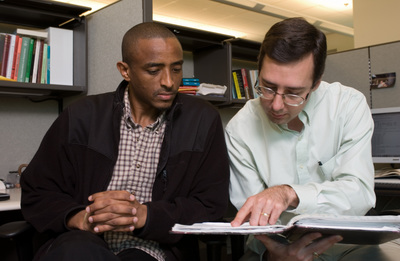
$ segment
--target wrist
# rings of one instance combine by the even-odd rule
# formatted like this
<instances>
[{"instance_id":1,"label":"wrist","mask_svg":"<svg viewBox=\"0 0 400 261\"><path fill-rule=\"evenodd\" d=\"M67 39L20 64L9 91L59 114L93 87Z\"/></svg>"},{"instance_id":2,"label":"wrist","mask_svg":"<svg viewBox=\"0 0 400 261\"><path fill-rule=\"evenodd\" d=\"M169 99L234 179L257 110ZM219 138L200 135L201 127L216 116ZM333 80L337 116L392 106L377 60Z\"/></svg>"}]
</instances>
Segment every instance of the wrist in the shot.
<instances>
[{"instance_id":1,"label":"wrist","mask_svg":"<svg viewBox=\"0 0 400 261\"><path fill-rule=\"evenodd\" d=\"M89 224L88 219L88 213L84 210L83 210L71 215L67 220L67 227L70 229L76 229L83 230L87 230L88 224Z\"/></svg>"},{"instance_id":2,"label":"wrist","mask_svg":"<svg viewBox=\"0 0 400 261\"><path fill-rule=\"evenodd\" d=\"M296 208L297 207L299 203L299 199L296 192L295 191L290 185L284 185L286 189L286 193L288 197L287 197L289 200L289 205Z\"/></svg>"},{"instance_id":3,"label":"wrist","mask_svg":"<svg viewBox=\"0 0 400 261\"><path fill-rule=\"evenodd\" d=\"M135 225L136 228L143 228L145 226L147 219L147 205L143 204L142 204L138 207L137 211L138 211L137 215L138 221Z\"/></svg>"}]
</instances>

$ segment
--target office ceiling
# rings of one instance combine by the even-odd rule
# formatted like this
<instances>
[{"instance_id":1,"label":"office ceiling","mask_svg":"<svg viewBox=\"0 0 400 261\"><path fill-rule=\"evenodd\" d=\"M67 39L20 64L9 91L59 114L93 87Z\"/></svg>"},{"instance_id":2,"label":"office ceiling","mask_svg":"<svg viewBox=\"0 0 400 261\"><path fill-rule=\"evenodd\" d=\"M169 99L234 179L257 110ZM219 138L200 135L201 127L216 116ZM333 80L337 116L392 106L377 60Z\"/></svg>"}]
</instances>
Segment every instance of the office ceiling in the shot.
<instances>
[{"instance_id":1,"label":"office ceiling","mask_svg":"<svg viewBox=\"0 0 400 261\"><path fill-rule=\"evenodd\" d=\"M352 0L153 0L153 19L159 21L167 22L207 30L213 30L222 33L260 42L263 38L266 31L275 23L287 17L291 17L302 16L321 29L327 34L336 33L349 36L353 36L353 15ZM119 0L55 0L57 1L88 6L96 10ZM228 31L218 31L225 28Z\"/></svg>"},{"instance_id":2,"label":"office ceiling","mask_svg":"<svg viewBox=\"0 0 400 261\"><path fill-rule=\"evenodd\" d=\"M322 29L326 34L335 33L351 36L353 35L353 20L352 1L338 0L153 0L153 11L154 19L157 20L157 16L165 16L177 18L185 21L220 27L238 32L242 38L258 41L262 41L265 33L273 24L287 17L303 16L310 22Z\"/></svg>"}]
</instances>

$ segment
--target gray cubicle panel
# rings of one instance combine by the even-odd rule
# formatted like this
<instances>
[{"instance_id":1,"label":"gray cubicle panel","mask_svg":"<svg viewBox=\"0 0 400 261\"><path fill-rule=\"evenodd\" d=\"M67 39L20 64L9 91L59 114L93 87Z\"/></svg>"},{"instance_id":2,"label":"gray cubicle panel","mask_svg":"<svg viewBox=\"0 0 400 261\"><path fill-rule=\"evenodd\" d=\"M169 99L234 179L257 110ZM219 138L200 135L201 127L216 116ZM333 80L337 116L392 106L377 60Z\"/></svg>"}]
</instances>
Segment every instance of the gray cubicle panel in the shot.
<instances>
[{"instance_id":1,"label":"gray cubicle panel","mask_svg":"<svg viewBox=\"0 0 400 261\"><path fill-rule=\"evenodd\" d=\"M344 85L352 87L359 90L365 95L369 105L370 105L370 89L369 76L368 53L368 47L364 48L356 49L348 51L331 54L327 57L325 72L322 78L324 81L332 83L333 82L339 82Z\"/></svg>"},{"instance_id":2,"label":"gray cubicle panel","mask_svg":"<svg viewBox=\"0 0 400 261\"><path fill-rule=\"evenodd\" d=\"M373 46L370 47L371 73L376 74L390 73L395 72L396 74L396 78L400 77L400 42L393 42L385 44ZM397 78L394 86L394 87L383 88L377 89L372 89L372 108L395 107L400 107L400 82Z\"/></svg>"}]
</instances>

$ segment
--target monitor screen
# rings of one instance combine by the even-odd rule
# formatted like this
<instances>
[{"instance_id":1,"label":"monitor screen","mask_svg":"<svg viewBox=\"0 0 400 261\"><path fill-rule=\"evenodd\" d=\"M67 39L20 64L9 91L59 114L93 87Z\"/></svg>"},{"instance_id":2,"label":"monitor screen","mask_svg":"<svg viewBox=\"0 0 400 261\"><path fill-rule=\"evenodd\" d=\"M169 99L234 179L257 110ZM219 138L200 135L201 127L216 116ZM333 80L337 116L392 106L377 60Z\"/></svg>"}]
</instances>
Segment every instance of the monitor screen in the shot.
<instances>
[{"instance_id":1,"label":"monitor screen","mask_svg":"<svg viewBox=\"0 0 400 261\"><path fill-rule=\"evenodd\" d=\"M372 140L372 154L374 163L400 163L400 107L393 107L391 108L386 108L372 109L371 111L375 126L373 135Z\"/></svg>"}]
</instances>

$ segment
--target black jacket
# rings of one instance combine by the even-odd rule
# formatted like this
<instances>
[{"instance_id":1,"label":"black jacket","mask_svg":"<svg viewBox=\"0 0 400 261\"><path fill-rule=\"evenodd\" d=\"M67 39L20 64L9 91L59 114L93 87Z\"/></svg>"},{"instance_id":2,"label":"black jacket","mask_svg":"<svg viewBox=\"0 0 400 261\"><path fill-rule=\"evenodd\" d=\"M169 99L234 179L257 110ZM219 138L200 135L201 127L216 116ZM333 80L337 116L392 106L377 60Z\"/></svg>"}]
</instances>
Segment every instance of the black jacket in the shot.
<instances>
[{"instance_id":1,"label":"black jacket","mask_svg":"<svg viewBox=\"0 0 400 261\"><path fill-rule=\"evenodd\" d=\"M123 81L115 92L85 97L65 110L54 123L46 134L37 152L21 177L22 195L21 207L24 217L40 232L51 232L54 236L67 231L66 219L69 214L82 209L89 204L88 196L94 193L106 190L111 178L117 158L120 135L120 122L124 105L123 95L127 82ZM190 251L193 255L193 240L184 240L182 235L172 235L168 232L175 223L190 224L197 222L219 220L225 212L228 202L229 170L228 159L221 120L217 111L205 101L194 97L178 94L171 108L167 113L167 124L153 189L152 202L147 202L148 210L147 222L143 228L134 231L136 236L146 239L158 241L165 250L169 260L191 260Z\"/></svg>"}]
</instances>

